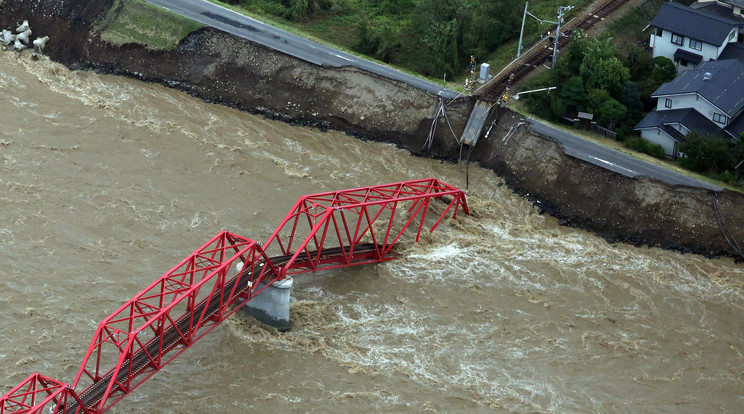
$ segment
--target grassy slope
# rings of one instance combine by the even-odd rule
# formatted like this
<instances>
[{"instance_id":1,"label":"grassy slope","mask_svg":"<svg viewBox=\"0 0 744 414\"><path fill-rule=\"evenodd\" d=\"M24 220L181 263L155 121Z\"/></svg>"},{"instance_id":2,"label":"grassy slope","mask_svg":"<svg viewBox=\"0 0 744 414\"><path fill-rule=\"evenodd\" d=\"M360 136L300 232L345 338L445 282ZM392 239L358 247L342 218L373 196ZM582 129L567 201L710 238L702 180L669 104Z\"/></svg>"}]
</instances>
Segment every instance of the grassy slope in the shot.
<instances>
[{"instance_id":1,"label":"grassy slope","mask_svg":"<svg viewBox=\"0 0 744 414\"><path fill-rule=\"evenodd\" d=\"M677 164L670 161L658 159L646 154L630 149L618 141L614 140L583 130L567 127L536 116L527 111L521 102L515 105L510 105L510 109L529 117L535 118L552 126L571 134L576 135L593 142L644 161L690 177L732 191L744 193L741 187L736 187L700 174L682 168Z\"/></svg>"},{"instance_id":2,"label":"grassy slope","mask_svg":"<svg viewBox=\"0 0 744 414\"><path fill-rule=\"evenodd\" d=\"M647 0L610 23L602 36L611 38L613 43L622 54L626 54L628 45L635 44L642 47L646 45L651 31L645 29L660 7L662 1L656 0ZM574 128L570 128L542 119L542 121L584 138L642 160L717 186L724 188L731 191L744 192L741 187L737 187L682 168L677 163L667 160L661 160L628 148L621 143L604 137ZM510 106L519 112L529 116L535 115L529 114L523 104L519 102ZM690 1L684 0L681 3L691 3Z\"/></svg>"},{"instance_id":3,"label":"grassy slope","mask_svg":"<svg viewBox=\"0 0 744 414\"><path fill-rule=\"evenodd\" d=\"M338 38L343 38L344 41L335 42L327 36L323 37L318 35L328 31L324 27L323 20L319 21L310 21L302 23L293 23L274 15L252 11L217 0L209 0L210 2L255 19L267 24L313 41L377 63L385 66L392 67L400 71L419 78L442 85L453 90L458 90L459 83L451 82L443 83L442 80L424 76L420 74L407 69L386 63L372 57L361 54L351 49L356 38L349 36L349 31L348 26L345 30L346 35L343 34L344 30L337 26L332 26L335 31ZM354 39L354 42L350 42L350 39Z\"/></svg>"},{"instance_id":4,"label":"grassy slope","mask_svg":"<svg viewBox=\"0 0 744 414\"><path fill-rule=\"evenodd\" d=\"M564 0L560 1L530 2L528 11L541 19L553 21L557 21L557 10L559 6L572 6L575 8L566 14L564 21L567 22L592 4L595 0ZM518 49L519 39L515 38L491 53L486 60L491 66L491 73L495 74L515 59ZM535 41L539 39L541 35L545 35L552 25L547 23L540 24L536 19L527 16L525 23L525 33L523 42L524 48L523 50L528 48Z\"/></svg>"},{"instance_id":5,"label":"grassy slope","mask_svg":"<svg viewBox=\"0 0 744 414\"><path fill-rule=\"evenodd\" d=\"M152 50L168 50L173 48L189 33L202 27L202 24L148 4L140 0L117 0L109 11L98 23L97 28L100 32L101 39L114 45L120 45L128 43L134 43L141 44Z\"/></svg>"},{"instance_id":6,"label":"grassy slope","mask_svg":"<svg viewBox=\"0 0 744 414\"><path fill-rule=\"evenodd\" d=\"M227 7L244 14L258 18L275 26L354 54L362 55L351 50L359 41L357 27L365 17L381 13L377 3L369 0L349 0L344 3L344 8L335 12L328 12L312 15L304 22L291 22L272 14L277 6L270 1L258 0L251 2L248 8L227 5L219 0L209 0L212 2ZM556 20L558 6L574 6L574 10L567 13L566 20L576 15L582 9L591 4L595 0L530 0L529 12L545 20ZM516 54L518 39L517 37L488 56L476 57L479 62L488 62L496 72L512 60ZM462 71L456 79L448 79L447 83L440 78L426 77L396 65L396 68L403 71L455 90L462 91L467 72L468 62L464 61L462 65ZM528 17L525 27L525 45L540 37L551 25L546 23L541 25L534 19ZM413 8L409 14L385 15L401 26L409 25L416 18ZM405 56L398 56L399 63L404 66L406 62ZM412 0L411 4L418 4L420 0ZM375 60L367 56L363 56L368 59ZM405 42L411 39L401 39Z\"/></svg>"},{"instance_id":7,"label":"grassy slope","mask_svg":"<svg viewBox=\"0 0 744 414\"><path fill-rule=\"evenodd\" d=\"M171 49L189 33L204 26L198 23L145 3L140 0L116 0L112 9L100 20L98 28L103 40L112 44L119 45L130 43L142 44L153 50ZM344 49L350 48L356 40L348 34L349 22L346 17L334 19L318 19L294 26L273 18L264 19L275 25L312 39ZM735 191L742 190L682 169L672 163L659 160L623 147L616 142L592 135L578 133L588 139L639 158L704 181ZM638 19L637 11L633 11L625 17L617 20L610 29L621 44L633 42L630 37L624 39L623 33L631 33L637 30L626 30L631 26L641 26L642 19ZM499 68L509 62L516 53L517 38L493 53L489 60L494 68ZM541 14L539 10L550 9L551 3L543 2L541 8L529 8L532 13L544 18L547 13ZM534 25L532 34L525 38L525 46L532 39L539 37L536 30L540 29L540 25ZM447 82L447 86L453 89L461 88L461 82ZM588 0L575 0L566 2L570 4L587 4ZM210 0L224 6L228 6L216 0ZM577 133L573 128L570 132Z\"/></svg>"}]
</instances>

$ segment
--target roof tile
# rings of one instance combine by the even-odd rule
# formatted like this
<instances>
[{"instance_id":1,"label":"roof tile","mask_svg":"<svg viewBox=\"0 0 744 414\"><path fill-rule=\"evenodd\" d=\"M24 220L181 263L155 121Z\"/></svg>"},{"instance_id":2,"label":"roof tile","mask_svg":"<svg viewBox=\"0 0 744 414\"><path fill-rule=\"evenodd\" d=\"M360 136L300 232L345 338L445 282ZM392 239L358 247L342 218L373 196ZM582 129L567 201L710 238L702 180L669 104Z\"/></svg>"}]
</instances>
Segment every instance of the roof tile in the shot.
<instances>
[{"instance_id":1,"label":"roof tile","mask_svg":"<svg viewBox=\"0 0 744 414\"><path fill-rule=\"evenodd\" d=\"M664 3L659 11L652 21L650 25L656 27L711 44L719 46L723 44L731 31L735 26L742 25L742 21L735 18L733 14L730 18L726 18L675 3Z\"/></svg>"}]
</instances>

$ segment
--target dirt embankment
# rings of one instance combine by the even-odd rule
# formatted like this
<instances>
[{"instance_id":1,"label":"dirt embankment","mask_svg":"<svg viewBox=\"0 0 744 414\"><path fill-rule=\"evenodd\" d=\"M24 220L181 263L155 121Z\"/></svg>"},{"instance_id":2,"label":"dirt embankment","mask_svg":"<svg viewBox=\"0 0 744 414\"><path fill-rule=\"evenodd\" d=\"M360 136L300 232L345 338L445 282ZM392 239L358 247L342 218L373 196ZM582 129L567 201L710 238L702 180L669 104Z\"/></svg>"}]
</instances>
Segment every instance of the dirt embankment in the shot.
<instances>
[{"instance_id":1,"label":"dirt embankment","mask_svg":"<svg viewBox=\"0 0 744 414\"><path fill-rule=\"evenodd\" d=\"M590 229L611 241L624 241L639 245L648 245L707 255L735 255L735 251L725 239L719 225L719 218L731 231L736 240L744 241L744 194L727 191L716 193L700 188L669 185L646 177L629 178L581 160L566 155L558 142L533 132L527 123L510 136L505 135L513 125L522 121L521 115L503 109L489 138L478 143L479 148L471 158L492 169L505 178L514 189L536 202L541 210L557 217L565 224ZM720 216L714 211L714 201L719 206Z\"/></svg>"},{"instance_id":2,"label":"dirt embankment","mask_svg":"<svg viewBox=\"0 0 744 414\"><path fill-rule=\"evenodd\" d=\"M416 153L420 153L439 101L438 97L407 85L352 68L333 69L314 65L212 29L202 29L191 34L172 51L153 51L134 44L117 47L101 41L94 29L95 20L110 9L113 1L71 0L43 1L4 0L0 2L0 27L15 27L23 18L51 38L47 52L53 59L77 68L91 68L162 83L187 91L202 98L256 112L292 123L345 130L366 137L395 143ZM503 138L510 126L519 121L519 115L502 109L495 117L498 121L489 138L480 140L471 158L505 177L510 186L536 202L542 210L558 217L565 223L593 230L610 240L658 246L710 255L735 255L718 227L720 222L713 209L713 195L706 190L667 185L650 179L631 179L565 155L559 144L522 126L508 139ZM717 196L722 216L738 241L744 239L744 195L725 191ZM428 155L453 159L459 151L447 128L441 127ZM448 117L457 133L463 129L474 101L468 97L448 104Z\"/></svg>"},{"instance_id":3,"label":"dirt embankment","mask_svg":"<svg viewBox=\"0 0 744 414\"><path fill-rule=\"evenodd\" d=\"M350 67L333 69L309 63L211 28L200 29L192 33L172 50L150 50L138 44L114 46L102 41L96 32L95 22L98 17L107 14L114 0L59 0L52 2L36 0L32 6L21 0L6 0L0 4L0 27L16 27L18 21L28 19L31 25L51 38L45 52L53 59L75 68L90 68L106 72L130 76L179 88L204 99L248 110L266 113L272 117L303 125L314 125L324 128L332 127L370 138L402 144L417 139L421 148L439 103L438 97L408 85ZM449 116L456 130L463 130L474 99L464 97L449 104Z\"/></svg>"}]
</instances>

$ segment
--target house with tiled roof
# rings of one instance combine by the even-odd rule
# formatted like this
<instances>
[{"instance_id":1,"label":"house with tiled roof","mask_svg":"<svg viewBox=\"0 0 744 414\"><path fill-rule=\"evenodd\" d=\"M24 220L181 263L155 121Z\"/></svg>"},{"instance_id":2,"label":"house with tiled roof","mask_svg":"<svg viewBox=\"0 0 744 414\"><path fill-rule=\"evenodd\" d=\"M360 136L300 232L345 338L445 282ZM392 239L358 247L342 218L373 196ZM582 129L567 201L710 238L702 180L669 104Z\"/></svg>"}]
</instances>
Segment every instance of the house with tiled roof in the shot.
<instances>
[{"instance_id":1,"label":"house with tiled roof","mask_svg":"<svg viewBox=\"0 0 744 414\"><path fill-rule=\"evenodd\" d=\"M673 81L662 84L651 96L657 99L657 107L635 126L635 130L640 131L642 137L648 141L661 145L669 156L675 157L679 155L679 144L689 132L693 132L720 137L735 142L744 131L744 59L729 59L723 60L702 62L697 68L680 73Z\"/></svg>"},{"instance_id":2,"label":"house with tiled roof","mask_svg":"<svg viewBox=\"0 0 744 414\"><path fill-rule=\"evenodd\" d=\"M704 9L705 8L715 8L710 10L714 12L719 12L724 15L729 15L731 14L744 16L744 0L699 0L692 5L692 7Z\"/></svg>"},{"instance_id":3,"label":"house with tiled roof","mask_svg":"<svg viewBox=\"0 0 744 414\"><path fill-rule=\"evenodd\" d=\"M663 56L675 61L678 72L697 68L703 61L719 59L730 44L739 44L744 43L744 15L742 11L744 0L738 0L716 1L699 1L690 6L686 6L675 3L664 3L650 24L652 31L649 44L653 51L653 57Z\"/></svg>"}]
</instances>

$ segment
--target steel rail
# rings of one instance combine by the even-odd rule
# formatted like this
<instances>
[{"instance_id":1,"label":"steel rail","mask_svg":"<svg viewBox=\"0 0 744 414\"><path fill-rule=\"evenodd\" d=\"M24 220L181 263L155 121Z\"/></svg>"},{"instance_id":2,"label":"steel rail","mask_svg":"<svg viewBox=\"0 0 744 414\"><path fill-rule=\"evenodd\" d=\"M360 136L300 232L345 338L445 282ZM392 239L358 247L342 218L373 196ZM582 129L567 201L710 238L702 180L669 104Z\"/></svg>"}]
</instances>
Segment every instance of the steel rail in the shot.
<instances>
[{"instance_id":1,"label":"steel rail","mask_svg":"<svg viewBox=\"0 0 744 414\"><path fill-rule=\"evenodd\" d=\"M480 99L490 103L494 103L500 100L504 95L508 86L521 80L538 68L552 56L552 47L546 45L542 47L536 46L527 51L519 58L512 62L484 87ZM592 12L585 15L581 15L573 19L564 26L565 31L582 30L587 30L616 11L628 1L626 0L610 0L600 5ZM562 36L559 41L559 48L565 48L571 39ZM506 70L513 65L518 65L511 70Z\"/></svg>"},{"instance_id":2,"label":"steel rail","mask_svg":"<svg viewBox=\"0 0 744 414\"><path fill-rule=\"evenodd\" d=\"M167 326L162 335L162 355L166 355L176 349L180 338L189 334L192 327L189 323L189 317L196 314L201 314L207 306L204 319L209 319L219 308L219 300L214 300L221 297L223 291L231 291L235 284L240 279L234 295L229 300L234 303L239 296L249 288L248 282L251 278L246 276L247 270L231 279L225 285L225 289L218 289L209 297L203 299L192 312L182 315L175 324ZM115 382L120 383L145 369L149 364L150 359L147 354L156 354L161 345L161 337L153 337L146 343L145 347L138 350L132 359L130 372L128 361L123 365ZM85 407L93 407L100 402L114 373L114 368L100 379L96 381L78 395L81 401ZM284 255L270 258L271 263L278 267L286 264L293 255ZM342 248L325 249L324 259L341 256ZM369 243L356 248L359 254L372 252L376 249L374 244ZM71 400L64 412L76 412L79 404L76 400ZM260 267L253 270L253 276L257 276L260 271ZM117 402L122 396L111 403L109 407ZM244 306L248 301L244 301L238 308ZM189 345L190 346L204 335L203 334Z\"/></svg>"},{"instance_id":3,"label":"steel rail","mask_svg":"<svg viewBox=\"0 0 744 414\"><path fill-rule=\"evenodd\" d=\"M292 274L392 260L387 255L409 226L418 218L416 242L422 230L431 198L439 199L448 205L430 227L432 232L450 212L455 219L459 208L469 215L465 192L433 178L303 196L264 245L223 230L103 320L98 328L72 386L34 374L0 398L0 413L86 413L97 414L105 412L274 282ZM404 203L410 214L400 230L392 231L397 206ZM377 233L372 226L379 219L387 222L386 230ZM231 266L238 261L246 267L231 276ZM292 230L284 243L280 234L286 227ZM304 230L300 224L305 221L310 228ZM146 333L152 333L154 337L145 340ZM78 386L84 389L79 394L74 391ZM105 366L113 360L114 368ZM275 256L268 257L269 248ZM300 244L293 248L293 240Z\"/></svg>"}]
</instances>

